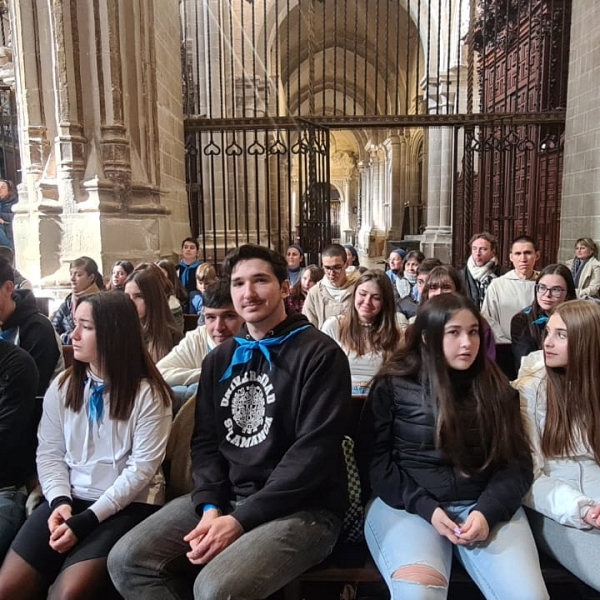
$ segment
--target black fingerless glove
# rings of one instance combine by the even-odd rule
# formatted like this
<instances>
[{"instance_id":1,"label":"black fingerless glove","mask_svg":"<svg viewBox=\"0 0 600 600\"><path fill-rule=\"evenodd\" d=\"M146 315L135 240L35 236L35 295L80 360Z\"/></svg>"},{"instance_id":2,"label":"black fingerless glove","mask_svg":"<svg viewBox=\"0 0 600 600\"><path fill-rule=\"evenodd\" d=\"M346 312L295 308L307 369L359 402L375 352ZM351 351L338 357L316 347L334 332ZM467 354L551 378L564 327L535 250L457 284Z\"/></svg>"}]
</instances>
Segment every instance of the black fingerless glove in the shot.
<instances>
[{"instance_id":1,"label":"black fingerless glove","mask_svg":"<svg viewBox=\"0 0 600 600\"><path fill-rule=\"evenodd\" d=\"M79 541L81 541L86 537L99 525L99 521L94 512L88 509L80 513L71 517L65 521L66 525L70 528Z\"/></svg>"},{"instance_id":2,"label":"black fingerless glove","mask_svg":"<svg viewBox=\"0 0 600 600\"><path fill-rule=\"evenodd\" d=\"M72 506L72 499L66 496L59 496L55 498L54 498L50 504L50 509L53 510L57 508L58 506L65 505Z\"/></svg>"}]
</instances>

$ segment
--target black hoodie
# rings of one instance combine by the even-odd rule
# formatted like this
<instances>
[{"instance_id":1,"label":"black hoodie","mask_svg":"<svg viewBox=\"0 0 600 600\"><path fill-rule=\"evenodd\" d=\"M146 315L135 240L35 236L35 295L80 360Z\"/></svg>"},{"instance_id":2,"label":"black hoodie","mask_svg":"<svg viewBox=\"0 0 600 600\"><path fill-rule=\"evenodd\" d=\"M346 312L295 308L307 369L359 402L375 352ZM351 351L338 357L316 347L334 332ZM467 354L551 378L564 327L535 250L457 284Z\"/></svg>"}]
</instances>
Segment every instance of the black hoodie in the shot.
<instances>
[{"instance_id":1,"label":"black hoodie","mask_svg":"<svg viewBox=\"0 0 600 600\"><path fill-rule=\"evenodd\" d=\"M15 342L32 356L37 366L39 373L39 384L36 395L43 396L55 371L61 353L52 324L38 309L34 295L29 289L15 290L12 297L16 304L16 308L12 314L2 325L2 332L17 328Z\"/></svg>"},{"instance_id":2,"label":"black hoodie","mask_svg":"<svg viewBox=\"0 0 600 600\"><path fill-rule=\"evenodd\" d=\"M231 377L221 382L238 344L232 339L218 346L203 361L192 441L192 470L195 487L192 498L199 516L204 504L215 504L226 513L231 501L238 500L232 514L247 531L261 524L309 507L327 508L341 516L347 505L346 473L341 448L342 436L347 430L351 394L350 373L346 355L333 340L310 325L303 315L290 315L266 337L283 336L302 327L307 327L280 345L269 347L272 369L260 349L253 351L249 363L234 366ZM252 340L244 326L240 335Z\"/></svg>"},{"instance_id":3,"label":"black hoodie","mask_svg":"<svg viewBox=\"0 0 600 600\"><path fill-rule=\"evenodd\" d=\"M35 396L38 385L38 375L36 365L28 353L10 343L0 340L0 487L20 486L35 474L36 424L37 426Z\"/></svg>"}]
</instances>

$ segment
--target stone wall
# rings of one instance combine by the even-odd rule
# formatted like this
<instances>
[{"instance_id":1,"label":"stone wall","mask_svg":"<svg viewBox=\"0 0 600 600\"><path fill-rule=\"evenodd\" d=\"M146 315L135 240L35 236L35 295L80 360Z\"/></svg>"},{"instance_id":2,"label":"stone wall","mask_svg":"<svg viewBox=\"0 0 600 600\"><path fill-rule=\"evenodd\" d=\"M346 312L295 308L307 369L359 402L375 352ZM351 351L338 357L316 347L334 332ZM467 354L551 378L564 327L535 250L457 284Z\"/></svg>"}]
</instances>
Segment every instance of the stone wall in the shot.
<instances>
[{"instance_id":1,"label":"stone wall","mask_svg":"<svg viewBox=\"0 0 600 600\"><path fill-rule=\"evenodd\" d=\"M561 211L561 238L558 259L565 260L573 257L576 238L588 236L600 241L600 104L598 100L598 83L600 75L600 3L596 0L573 0L572 11L571 45L570 52L563 185Z\"/></svg>"},{"instance_id":2,"label":"stone wall","mask_svg":"<svg viewBox=\"0 0 600 600\"><path fill-rule=\"evenodd\" d=\"M79 255L94 257L106 274L116 259L151 260L175 254L189 230L185 185L181 81L179 0L100 0L94 3L73 3L66 0L55 0L51 7L31 0L10 4L16 65L16 79L23 173L15 219L17 266L43 287L63 286L68 280L68 263Z\"/></svg>"}]
</instances>

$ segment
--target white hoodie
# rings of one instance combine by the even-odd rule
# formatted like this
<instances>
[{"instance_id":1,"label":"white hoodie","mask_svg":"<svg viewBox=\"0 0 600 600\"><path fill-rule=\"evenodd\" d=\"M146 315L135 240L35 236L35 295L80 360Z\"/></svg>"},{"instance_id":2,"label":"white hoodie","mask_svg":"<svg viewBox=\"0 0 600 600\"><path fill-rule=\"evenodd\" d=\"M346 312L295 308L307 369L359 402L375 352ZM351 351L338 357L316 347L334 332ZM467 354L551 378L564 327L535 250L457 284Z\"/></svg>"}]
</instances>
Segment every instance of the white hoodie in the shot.
<instances>
[{"instance_id":1,"label":"white hoodie","mask_svg":"<svg viewBox=\"0 0 600 600\"><path fill-rule=\"evenodd\" d=\"M534 482L530 491L525 498L525 505L555 520L561 524L581 529L591 528L583 519L590 507L600 502L600 467L595 461L593 454L580 439L576 445L576 451L571 457L547 459L541 451L541 440L547 412L546 386L547 378L543 357L543 351L535 351L523 359L518 379L511 384L520 392L522 417L530 438L533 451L534 471Z\"/></svg>"},{"instance_id":2,"label":"white hoodie","mask_svg":"<svg viewBox=\"0 0 600 600\"><path fill-rule=\"evenodd\" d=\"M100 423L92 423L88 417L88 406L91 393L90 387L92 376L88 373L89 380L84 392L83 408L77 413L64 407L68 382L59 389L60 376L52 382L44 398L42 418L38 435L37 465L39 478L44 496L49 503L58 496L94 501L90 508L101 522L133 502L163 505L165 497L165 481L160 467L164 458L172 420L172 410L154 396L148 382L143 380L129 419L116 421L109 418L109 393L105 391L103 414Z\"/></svg>"}]
</instances>

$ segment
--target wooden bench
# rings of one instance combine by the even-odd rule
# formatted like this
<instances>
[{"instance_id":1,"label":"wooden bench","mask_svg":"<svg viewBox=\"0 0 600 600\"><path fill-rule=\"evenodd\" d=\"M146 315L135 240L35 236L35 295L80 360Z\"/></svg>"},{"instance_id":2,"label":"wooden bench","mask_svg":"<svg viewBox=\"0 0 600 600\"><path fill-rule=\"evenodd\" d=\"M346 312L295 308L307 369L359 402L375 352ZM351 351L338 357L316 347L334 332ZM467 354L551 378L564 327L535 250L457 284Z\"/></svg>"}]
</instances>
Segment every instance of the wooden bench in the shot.
<instances>
[{"instance_id":1,"label":"wooden bench","mask_svg":"<svg viewBox=\"0 0 600 600\"><path fill-rule=\"evenodd\" d=\"M65 365L65 369L73 365L74 356L73 351L73 345L62 345L62 353Z\"/></svg>"}]
</instances>

